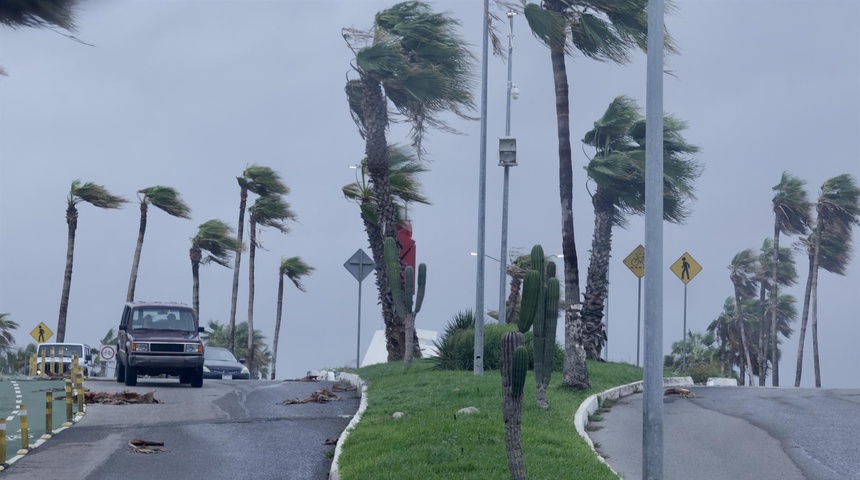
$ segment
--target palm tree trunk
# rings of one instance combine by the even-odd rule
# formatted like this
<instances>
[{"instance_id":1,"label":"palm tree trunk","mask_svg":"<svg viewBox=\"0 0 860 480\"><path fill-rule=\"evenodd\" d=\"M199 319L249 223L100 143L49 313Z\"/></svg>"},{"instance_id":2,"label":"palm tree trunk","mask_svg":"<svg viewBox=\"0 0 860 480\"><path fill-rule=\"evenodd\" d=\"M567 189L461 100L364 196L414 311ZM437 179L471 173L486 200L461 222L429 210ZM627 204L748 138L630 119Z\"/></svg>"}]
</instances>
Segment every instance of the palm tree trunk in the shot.
<instances>
[{"instance_id":1,"label":"palm tree trunk","mask_svg":"<svg viewBox=\"0 0 860 480\"><path fill-rule=\"evenodd\" d=\"M562 383L566 386L576 388L586 388L590 384L585 363L585 353L581 342L582 328L579 308L569 308L580 304L580 296L577 255L575 241L573 215L573 180L569 117L569 93L563 45L557 45L550 48L556 100L557 126L559 161L559 186L562 226L562 250L564 257L565 336L565 357Z\"/></svg>"},{"instance_id":2,"label":"palm tree trunk","mask_svg":"<svg viewBox=\"0 0 860 480\"><path fill-rule=\"evenodd\" d=\"M239 276L242 250L240 249L235 252L234 259L231 305L228 333L228 341L227 348L234 354L235 328L236 312L237 308L238 294ZM240 192L240 207L238 224L237 229L237 238L240 245L242 244L244 227L244 217L247 199L247 188L241 185Z\"/></svg>"},{"instance_id":3,"label":"palm tree trunk","mask_svg":"<svg viewBox=\"0 0 860 480\"><path fill-rule=\"evenodd\" d=\"M415 333L414 323L416 314L412 313L407 314L405 319L404 334L405 339L414 339ZM414 343L407 340L407 343L411 343L413 348L403 348L404 353L403 360L405 368L411 366L414 352Z\"/></svg>"},{"instance_id":4,"label":"palm tree trunk","mask_svg":"<svg viewBox=\"0 0 860 480\"><path fill-rule=\"evenodd\" d=\"M279 280L277 298L276 318L276 322L273 340L272 353L272 359L271 380L276 380L276 371L277 359L279 336L279 332L281 327L282 311L282 303L284 287L284 273L282 269L279 273Z\"/></svg>"},{"instance_id":5,"label":"palm tree trunk","mask_svg":"<svg viewBox=\"0 0 860 480\"><path fill-rule=\"evenodd\" d=\"M70 200L66 213L66 218L68 227L67 250L64 280L61 296L57 329L57 342L64 343L65 336L68 306L70 294L70 289L72 276L75 240L76 231L78 216L78 212L74 204Z\"/></svg>"},{"instance_id":6,"label":"palm tree trunk","mask_svg":"<svg viewBox=\"0 0 860 480\"><path fill-rule=\"evenodd\" d=\"M195 316L200 323L199 304L199 267L202 256L202 251L198 246L192 245L189 252L192 269L192 305Z\"/></svg>"},{"instance_id":7,"label":"palm tree trunk","mask_svg":"<svg viewBox=\"0 0 860 480\"><path fill-rule=\"evenodd\" d=\"M818 247L816 242L813 246L813 251L809 256L809 270L804 298L804 302L801 317L801 325L799 334L797 360L796 367L795 387L800 387L802 372L804 345L808 320L810 301L815 269L817 268L815 251ZM814 232L814 237L818 239L818 233Z\"/></svg>"},{"instance_id":8,"label":"palm tree trunk","mask_svg":"<svg viewBox=\"0 0 860 480\"><path fill-rule=\"evenodd\" d=\"M604 330L602 321L607 289L608 268L611 252L613 202L599 186L592 199L595 212L595 222L590 262L588 268L586 289L582 313L583 323L585 330L582 341L588 359L597 360L601 358Z\"/></svg>"},{"instance_id":9,"label":"palm tree trunk","mask_svg":"<svg viewBox=\"0 0 860 480\"><path fill-rule=\"evenodd\" d=\"M744 355L742 359L745 367L741 372L743 376L743 370L747 371L750 387L754 384L753 379L752 368L747 341L744 324L745 322L740 301L740 297L736 289L735 292L736 312L738 316L738 321L740 330L742 349Z\"/></svg>"},{"instance_id":10,"label":"palm tree trunk","mask_svg":"<svg viewBox=\"0 0 860 480\"><path fill-rule=\"evenodd\" d=\"M759 380L759 386L766 386L766 379L768 348L768 335L764 335L767 329L766 310L765 306L766 294L766 288L763 283L760 288L760 300L759 304L761 307L760 311L759 340L758 344L759 346L760 352L758 356Z\"/></svg>"},{"instance_id":11,"label":"palm tree trunk","mask_svg":"<svg viewBox=\"0 0 860 480\"><path fill-rule=\"evenodd\" d=\"M248 326L248 341L247 345L248 349L248 368L251 373L253 379L256 377L254 366L254 332L253 315L254 293L254 272L256 245L256 223L252 215L249 220L249 259L248 263L249 277L249 282L248 287L249 291L248 310L248 316L247 320Z\"/></svg>"},{"instance_id":12,"label":"palm tree trunk","mask_svg":"<svg viewBox=\"0 0 860 480\"><path fill-rule=\"evenodd\" d=\"M771 297L770 334L770 341L772 345L771 351L772 381L772 386L779 386L779 363L777 353L777 348L778 344L777 337L777 314L778 292L778 282L777 280L779 268L779 249L780 231L778 223L775 223L773 245L773 254L771 282Z\"/></svg>"},{"instance_id":13,"label":"palm tree trunk","mask_svg":"<svg viewBox=\"0 0 860 480\"><path fill-rule=\"evenodd\" d=\"M384 250L384 238L380 226L372 222L362 214L362 218L368 237L375 268L375 278L380 301L385 328L386 346L388 354L388 361L402 360L400 336L403 331L396 321L390 287L385 269Z\"/></svg>"},{"instance_id":14,"label":"palm tree trunk","mask_svg":"<svg viewBox=\"0 0 860 480\"><path fill-rule=\"evenodd\" d=\"M522 281L522 277L518 275L511 275L511 283L510 292L507 303L507 309L505 318L508 324L514 324L518 323L517 306L519 302Z\"/></svg>"},{"instance_id":15,"label":"palm tree trunk","mask_svg":"<svg viewBox=\"0 0 860 480\"><path fill-rule=\"evenodd\" d=\"M145 233L147 221L147 212L148 204L144 199L140 206L140 220L138 237L135 251L133 261L129 282L126 301L131 303L134 299L134 296L139 264Z\"/></svg>"},{"instance_id":16,"label":"palm tree trunk","mask_svg":"<svg viewBox=\"0 0 860 480\"><path fill-rule=\"evenodd\" d=\"M820 247L820 242L816 236L816 244L813 268L813 277L811 295L811 324L813 352L815 383L816 388L821 388L821 381L818 344L817 323L817 289L819 268L818 270Z\"/></svg>"}]
</instances>

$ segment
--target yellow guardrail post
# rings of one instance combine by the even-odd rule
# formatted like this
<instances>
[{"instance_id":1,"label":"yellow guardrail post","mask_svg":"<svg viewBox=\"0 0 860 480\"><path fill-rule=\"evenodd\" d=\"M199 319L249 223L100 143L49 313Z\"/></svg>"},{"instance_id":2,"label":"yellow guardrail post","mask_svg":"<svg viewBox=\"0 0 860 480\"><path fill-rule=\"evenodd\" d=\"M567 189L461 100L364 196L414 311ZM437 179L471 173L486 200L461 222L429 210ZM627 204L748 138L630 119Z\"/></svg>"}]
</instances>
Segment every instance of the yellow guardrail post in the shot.
<instances>
[{"instance_id":1,"label":"yellow guardrail post","mask_svg":"<svg viewBox=\"0 0 860 480\"><path fill-rule=\"evenodd\" d=\"M58 353L57 349L54 348L56 347L52 347L51 350L51 356L53 360L52 365L52 371L53 375L57 375L58 369L57 355Z\"/></svg>"},{"instance_id":2,"label":"yellow guardrail post","mask_svg":"<svg viewBox=\"0 0 860 480\"><path fill-rule=\"evenodd\" d=\"M19 414L21 429L21 449L17 452L19 455L26 454L29 450L29 444L28 423L27 412L25 404L20 404Z\"/></svg>"},{"instance_id":3,"label":"yellow guardrail post","mask_svg":"<svg viewBox=\"0 0 860 480\"><path fill-rule=\"evenodd\" d=\"M44 374L47 375L48 371L47 372L46 360L47 348L43 347L41 350L41 363L40 374Z\"/></svg>"},{"instance_id":4,"label":"yellow guardrail post","mask_svg":"<svg viewBox=\"0 0 860 480\"><path fill-rule=\"evenodd\" d=\"M78 413L79 415L84 413L85 396L84 391L83 382L83 378L80 374L76 377L77 385L76 383L78 406Z\"/></svg>"},{"instance_id":5,"label":"yellow guardrail post","mask_svg":"<svg viewBox=\"0 0 860 480\"><path fill-rule=\"evenodd\" d=\"M6 462L6 418L0 418L0 460L4 465Z\"/></svg>"},{"instance_id":6,"label":"yellow guardrail post","mask_svg":"<svg viewBox=\"0 0 860 480\"><path fill-rule=\"evenodd\" d=\"M44 439L51 438L53 431L53 393L49 390L46 394L46 405L45 434L41 437Z\"/></svg>"},{"instance_id":7,"label":"yellow guardrail post","mask_svg":"<svg viewBox=\"0 0 860 480\"><path fill-rule=\"evenodd\" d=\"M63 425L68 426L72 424L73 417L72 410L72 385L70 379L65 379L65 390L66 412L66 423Z\"/></svg>"}]
</instances>

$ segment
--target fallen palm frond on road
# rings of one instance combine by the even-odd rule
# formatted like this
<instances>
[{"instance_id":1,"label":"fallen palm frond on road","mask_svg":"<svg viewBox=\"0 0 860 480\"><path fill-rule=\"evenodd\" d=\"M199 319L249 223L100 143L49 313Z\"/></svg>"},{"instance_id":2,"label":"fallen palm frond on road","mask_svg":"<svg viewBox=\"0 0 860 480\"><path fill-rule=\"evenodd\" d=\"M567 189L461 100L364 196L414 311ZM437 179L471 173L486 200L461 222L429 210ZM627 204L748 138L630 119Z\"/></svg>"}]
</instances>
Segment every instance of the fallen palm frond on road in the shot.
<instances>
[{"instance_id":1,"label":"fallen palm frond on road","mask_svg":"<svg viewBox=\"0 0 860 480\"><path fill-rule=\"evenodd\" d=\"M671 395L678 395L684 398L698 398L699 396L688 389L679 387L670 387L665 389L664 396Z\"/></svg>"},{"instance_id":2,"label":"fallen palm frond on road","mask_svg":"<svg viewBox=\"0 0 860 480\"><path fill-rule=\"evenodd\" d=\"M132 452L137 453L151 454L152 453L162 453L166 450L163 449L164 443L163 441L150 441L136 438L129 441L128 444Z\"/></svg>"},{"instance_id":3,"label":"fallen palm frond on road","mask_svg":"<svg viewBox=\"0 0 860 480\"><path fill-rule=\"evenodd\" d=\"M340 397L335 394L332 390L325 388L313 392L310 396L304 399L289 399L279 403L285 405L309 403L313 402L316 403L325 403L340 400Z\"/></svg>"},{"instance_id":4,"label":"fallen palm frond on road","mask_svg":"<svg viewBox=\"0 0 860 480\"><path fill-rule=\"evenodd\" d=\"M88 404L96 404L94 403L113 405L144 404L157 404L162 402L154 398L155 389L145 394L141 394L127 390L120 392L93 392L89 391L85 392L85 402Z\"/></svg>"}]
</instances>

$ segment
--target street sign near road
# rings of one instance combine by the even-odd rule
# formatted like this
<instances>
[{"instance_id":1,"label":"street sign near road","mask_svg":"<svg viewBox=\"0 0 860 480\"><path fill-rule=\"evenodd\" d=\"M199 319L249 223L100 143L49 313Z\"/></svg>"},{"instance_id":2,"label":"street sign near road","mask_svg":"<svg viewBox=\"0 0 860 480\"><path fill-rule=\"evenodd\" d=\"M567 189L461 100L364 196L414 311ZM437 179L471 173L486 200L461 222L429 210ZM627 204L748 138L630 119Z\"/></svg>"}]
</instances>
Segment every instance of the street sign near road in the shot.
<instances>
[{"instance_id":1,"label":"street sign near road","mask_svg":"<svg viewBox=\"0 0 860 480\"><path fill-rule=\"evenodd\" d=\"M358 249L353 256L351 256L343 266L355 277L357 281L361 282L373 269L374 264L372 260L362 249Z\"/></svg>"},{"instance_id":2,"label":"street sign near road","mask_svg":"<svg viewBox=\"0 0 860 480\"><path fill-rule=\"evenodd\" d=\"M702 268L693 258L689 253L685 252L675 263L670 266L670 270L685 284L689 283L702 269Z\"/></svg>"},{"instance_id":3,"label":"street sign near road","mask_svg":"<svg viewBox=\"0 0 860 480\"><path fill-rule=\"evenodd\" d=\"M633 250L622 262L640 279L644 276L645 268L644 258L645 254L644 248L641 244Z\"/></svg>"},{"instance_id":4,"label":"street sign near road","mask_svg":"<svg viewBox=\"0 0 860 480\"><path fill-rule=\"evenodd\" d=\"M99 354L103 361L112 361L115 357L116 351L115 347L110 345L106 345L101 347Z\"/></svg>"},{"instance_id":5,"label":"street sign near road","mask_svg":"<svg viewBox=\"0 0 860 480\"><path fill-rule=\"evenodd\" d=\"M29 334L39 343L43 343L49 340L53 335L53 333L44 322L40 322Z\"/></svg>"}]
</instances>

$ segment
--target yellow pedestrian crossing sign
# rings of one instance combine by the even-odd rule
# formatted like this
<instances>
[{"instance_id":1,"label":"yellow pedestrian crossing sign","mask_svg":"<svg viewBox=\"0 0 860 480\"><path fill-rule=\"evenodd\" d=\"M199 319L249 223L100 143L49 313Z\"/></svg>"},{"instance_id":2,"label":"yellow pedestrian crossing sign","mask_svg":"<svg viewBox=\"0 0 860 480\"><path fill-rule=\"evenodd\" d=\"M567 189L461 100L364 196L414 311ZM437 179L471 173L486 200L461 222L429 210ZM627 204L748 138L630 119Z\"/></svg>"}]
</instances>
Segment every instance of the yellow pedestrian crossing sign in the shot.
<instances>
[{"instance_id":1,"label":"yellow pedestrian crossing sign","mask_svg":"<svg viewBox=\"0 0 860 480\"><path fill-rule=\"evenodd\" d=\"M30 333L33 338L39 343L43 343L49 340L53 335L53 333L50 329L44 322L40 322Z\"/></svg>"},{"instance_id":2,"label":"yellow pedestrian crossing sign","mask_svg":"<svg viewBox=\"0 0 860 480\"><path fill-rule=\"evenodd\" d=\"M645 266L644 262L645 252L644 248L640 243L622 262L640 279L644 276Z\"/></svg>"},{"instance_id":3,"label":"yellow pedestrian crossing sign","mask_svg":"<svg viewBox=\"0 0 860 480\"><path fill-rule=\"evenodd\" d=\"M685 252L677 261L670 266L670 270L685 284L689 283L702 269L702 268L693 258L689 253Z\"/></svg>"}]
</instances>

